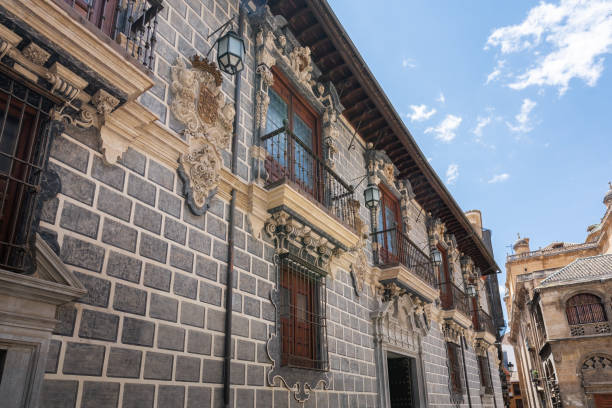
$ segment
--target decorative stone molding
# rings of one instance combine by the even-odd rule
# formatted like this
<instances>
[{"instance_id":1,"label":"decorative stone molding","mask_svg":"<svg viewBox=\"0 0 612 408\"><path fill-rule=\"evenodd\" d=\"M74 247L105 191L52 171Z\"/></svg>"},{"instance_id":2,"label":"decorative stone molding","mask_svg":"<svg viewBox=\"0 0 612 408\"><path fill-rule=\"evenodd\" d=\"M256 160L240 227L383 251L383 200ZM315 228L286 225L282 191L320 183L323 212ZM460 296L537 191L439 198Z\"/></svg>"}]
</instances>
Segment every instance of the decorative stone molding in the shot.
<instances>
[{"instance_id":1,"label":"decorative stone molding","mask_svg":"<svg viewBox=\"0 0 612 408\"><path fill-rule=\"evenodd\" d=\"M608 392L612 390L612 356L603 354L595 354L584 360L579 370L578 375L581 378L583 386L587 392L602 391L604 390Z\"/></svg>"},{"instance_id":2,"label":"decorative stone molding","mask_svg":"<svg viewBox=\"0 0 612 408\"><path fill-rule=\"evenodd\" d=\"M461 343L461 338L465 333L465 329L457 323L452 320L445 320L442 326L442 331L446 342L451 342L460 345Z\"/></svg>"},{"instance_id":3,"label":"decorative stone molding","mask_svg":"<svg viewBox=\"0 0 612 408\"><path fill-rule=\"evenodd\" d=\"M46 51L36 44L32 42L26 46L22 51L23 56L29 60L36 65L41 66L45 64L50 57L50 53Z\"/></svg>"},{"instance_id":4,"label":"decorative stone molding","mask_svg":"<svg viewBox=\"0 0 612 408\"><path fill-rule=\"evenodd\" d=\"M327 238L321 236L314 232L311 227L305 225L298 221L285 211L282 210L274 212L265 225L265 229L268 235L274 239L277 254L288 252L297 251L296 255L303 259L307 259L311 263L323 270L331 274L330 265L332 257L337 256L343 251L340 248L329 242Z\"/></svg>"},{"instance_id":5,"label":"decorative stone molding","mask_svg":"<svg viewBox=\"0 0 612 408\"><path fill-rule=\"evenodd\" d=\"M366 165L369 173L377 185L382 180L386 186L401 199L401 194L396 185L396 176L398 172L391 160L383 150L373 150L373 144L368 142L366 153Z\"/></svg>"},{"instance_id":6,"label":"decorative stone molding","mask_svg":"<svg viewBox=\"0 0 612 408\"><path fill-rule=\"evenodd\" d=\"M190 210L196 214L201 214L206 210L211 197L215 194L219 181L221 168L223 164L221 150L229 148L233 130L234 108L232 104L226 101L221 89L222 77L215 64L195 56L192 60L193 68L187 68L185 63L180 57L171 69L172 82L171 89L173 100L170 108L175 117L186 126L183 132L189 144L188 152L180 157L179 174L185 183L185 192Z\"/></svg>"},{"instance_id":7,"label":"decorative stone molding","mask_svg":"<svg viewBox=\"0 0 612 408\"><path fill-rule=\"evenodd\" d=\"M336 111L331 108L327 108L324 113L322 124L323 128L322 133L326 156L326 163L330 168L335 169L335 164L336 156L338 152L336 145L340 132L338 128Z\"/></svg>"},{"instance_id":8,"label":"decorative stone molding","mask_svg":"<svg viewBox=\"0 0 612 408\"><path fill-rule=\"evenodd\" d=\"M429 328L424 312L422 302L415 296L403 293L388 298L379 304L379 309L371 314L374 325L374 341L378 344L384 344L393 346L408 352L417 353L420 349L420 342L423 336L425 336Z\"/></svg>"}]
</instances>

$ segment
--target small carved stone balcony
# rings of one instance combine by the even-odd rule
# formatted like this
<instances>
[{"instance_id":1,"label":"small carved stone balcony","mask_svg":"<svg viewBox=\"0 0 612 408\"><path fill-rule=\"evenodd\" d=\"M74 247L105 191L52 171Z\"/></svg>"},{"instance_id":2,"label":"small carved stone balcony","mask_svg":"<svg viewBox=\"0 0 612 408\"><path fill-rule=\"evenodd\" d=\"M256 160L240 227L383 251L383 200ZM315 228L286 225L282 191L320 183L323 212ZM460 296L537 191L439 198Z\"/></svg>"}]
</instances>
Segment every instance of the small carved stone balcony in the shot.
<instances>
[{"instance_id":1,"label":"small carved stone balcony","mask_svg":"<svg viewBox=\"0 0 612 408\"><path fill-rule=\"evenodd\" d=\"M441 282L439 286L440 288L440 296L444 318L451 318L464 327L468 327L472 324L470 308L467 296L464 291L452 282Z\"/></svg>"},{"instance_id":2,"label":"small carved stone balcony","mask_svg":"<svg viewBox=\"0 0 612 408\"><path fill-rule=\"evenodd\" d=\"M421 249L404 234L400 226L386 230L377 232L372 234L373 242L377 242L378 253L376 265L381 268L380 281L395 280L402 286L408 287L429 301L433 301L437 296L437 280L431 260Z\"/></svg>"},{"instance_id":3,"label":"small carved stone balcony","mask_svg":"<svg viewBox=\"0 0 612 408\"><path fill-rule=\"evenodd\" d=\"M575 337L580 336L599 335L604 334L611 334L612 332L611 326L609 322L597 322L599 323L578 324L574 325L570 325L570 332L571 336Z\"/></svg>"}]
</instances>

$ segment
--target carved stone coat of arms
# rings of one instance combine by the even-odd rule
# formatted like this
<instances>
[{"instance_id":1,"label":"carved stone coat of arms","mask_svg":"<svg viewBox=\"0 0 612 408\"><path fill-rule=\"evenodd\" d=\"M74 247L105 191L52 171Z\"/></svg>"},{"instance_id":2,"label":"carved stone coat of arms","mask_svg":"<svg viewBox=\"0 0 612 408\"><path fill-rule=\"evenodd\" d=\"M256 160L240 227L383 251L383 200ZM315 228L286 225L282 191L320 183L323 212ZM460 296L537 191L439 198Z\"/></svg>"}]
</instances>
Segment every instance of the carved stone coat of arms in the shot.
<instances>
[{"instance_id":1,"label":"carved stone coat of arms","mask_svg":"<svg viewBox=\"0 0 612 408\"><path fill-rule=\"evenodd\" d=\"M222 76L215 64L195 56L191 61L192 67L188 68L183 60L179 59L171 69L171 91L173 96L171 110L175 117L186 126L183 133L189 144L189 150L180 157L179 173L185 184L185 192L190 209L197 214L206 210L210 199L216 192L219 182L221 169L223 165L221 151L229 148L232 135L235 112L233 105L227 102L221 90Z\"/></svg>"}]
</instances>

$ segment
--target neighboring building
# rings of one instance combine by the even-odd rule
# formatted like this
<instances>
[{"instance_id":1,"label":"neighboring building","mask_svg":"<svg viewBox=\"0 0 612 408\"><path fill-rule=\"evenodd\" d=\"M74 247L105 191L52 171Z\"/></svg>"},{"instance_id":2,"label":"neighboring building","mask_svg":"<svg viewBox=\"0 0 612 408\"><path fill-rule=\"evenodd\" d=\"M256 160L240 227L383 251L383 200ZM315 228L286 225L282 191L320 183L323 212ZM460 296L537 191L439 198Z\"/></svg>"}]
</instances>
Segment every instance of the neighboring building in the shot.
<instances>
[{"instance_id":1,"label":"neighboring building","mask_svg":"<svg viewBox=\"0 0 612 408\"><path fill-rule=\"evenodd\" d=\"M464 214L430 166L325 0L249 2L218 0L5 0L0 3L0 267L0 404L4 407L241 407L492 407L501 408L499 331L504 326L489 235L477 210ZM239 59L241 47L230 47L224 69L245 68L233 77L205 59L220 34L227 42L242 36L247 53ZM235 14L238 34L213 33Z\"/></svg>"},{"instance_id":2,"label":"neighboring building","mask_svg":"<svg viewBox=\"0 0 612 408\"><path fill-rule=\"evenodd\" d=\"M510 321L510 339L514 347L524 403L530 407L609 407L612 402L612 332L611 327L612 307L612 186L604 198L606 211L600 223L589 227L586 242L579 244L557 242L537 251L529 251L529 238L519 239L514 246L516 253L507 257L507 294L505 298Z\"/></svg>"}]
</instances>

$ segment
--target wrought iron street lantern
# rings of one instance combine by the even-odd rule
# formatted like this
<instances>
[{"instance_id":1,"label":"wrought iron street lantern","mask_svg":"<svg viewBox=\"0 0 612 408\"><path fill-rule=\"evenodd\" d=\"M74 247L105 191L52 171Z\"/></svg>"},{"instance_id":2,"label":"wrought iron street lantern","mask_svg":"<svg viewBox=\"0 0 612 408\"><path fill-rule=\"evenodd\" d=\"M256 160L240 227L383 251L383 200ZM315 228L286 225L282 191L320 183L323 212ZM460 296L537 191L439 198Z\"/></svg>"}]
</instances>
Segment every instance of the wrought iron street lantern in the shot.
<instances>
[{"instance_id":1,"label":"wrought iron street lantern","mask_svg":"<svg viewBox=\"0 0 612 408\"><path fill-rule=\"evenodd\" d=\"M466 295L472 298L476 297L476 286L472 284L468 284L466 287Z\"/></svg>"},{"instance_id":2,"label":"wrought iron street lantern","mask_svg":"<svg viewBox=\"0 0 612 408\"><path fill-rule=\"evenodd\" d=\"M372 210L378 207L380 199L380 192L379 187L372 183L369 183L364 191L364 196L365 204L366 208Z\"/></svg>"},{"instance_id":3,"label":"wrought iron street lantern","mask_svg":"<svg viewBox=\"0 0 612 408\"><path fill-rule=\"evenodd\" d=\"M431 256L432 262L434 266L439 266L442 262L442 255L440 251L436 248L433 248L431 251Z\"/></svg>"},{"instance_id":4,"label":"wrought iron street lantern","mask_svg":"<svg viewBox=\"0 0 612 408\"><path fill-rule=\"evenodd\" d=\"M220 69L228 74L233 75L243 70L244 66L244 62L245 48L243 39L238 34L231 29L217 40L217 61Z\"/></svg>"}]
</instances>

